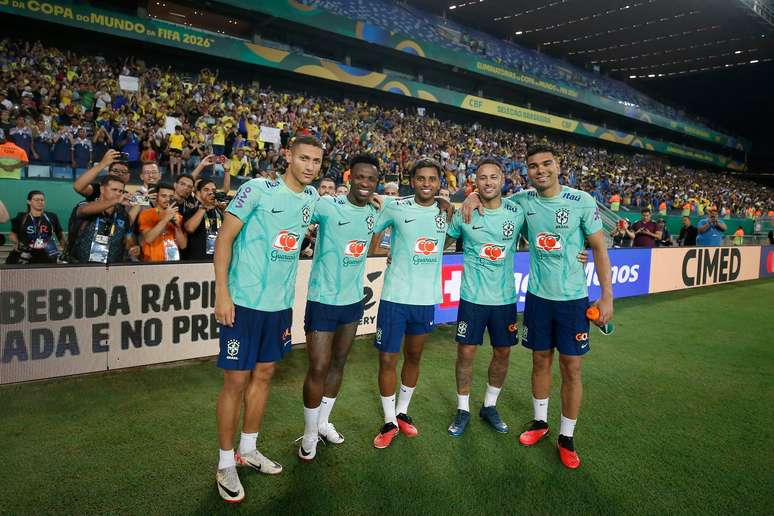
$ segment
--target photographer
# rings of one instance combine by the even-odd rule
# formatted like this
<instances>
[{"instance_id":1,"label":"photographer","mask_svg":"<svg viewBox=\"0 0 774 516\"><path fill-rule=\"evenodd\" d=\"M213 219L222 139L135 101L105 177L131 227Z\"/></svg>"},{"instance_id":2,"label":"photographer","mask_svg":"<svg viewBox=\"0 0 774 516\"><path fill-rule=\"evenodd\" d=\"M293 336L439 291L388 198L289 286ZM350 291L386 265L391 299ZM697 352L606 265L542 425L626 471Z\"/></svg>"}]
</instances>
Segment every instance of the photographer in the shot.
<instances>
[{"instance_id":1,"label":"photographer","mask_svg":"<svg viewBox=\"0 0 774 516\"><path fill-rule=\"evenodd\" d=\"M220 207L217 197L216 186L212 179L202 179L197 186L196 198L199 204L196 208L185 213L183 227L190 236L187 248L187 259L196 260L207 260L212 261L214 253L217 235L223 221L223 211Z\"/></svg>"},{"instance_id":2,"label":"photographer","mask_svg":"<svg viewBox=\"0 0 774 516\"><path fill-rule=\"evenodd\" d=\"M9 237L16 247L8 256L6 263L11 264L44 263L56 263L59 252L57 245L57 238L60 243L64 241L62 228L55 213L45 212L45 197L42 191L33 190L28 193L27 200L27 211L19 213L11 222L12 230Z\"/></svg>"},{"instance_id":3,"label":"photographer","mask_svg":"<svg viewBox=\"0 0 774 516\"><path fill-rule=\"evenodd\" d=\"M708 217L700 220L697 226L698 230L698 235L696 241L696 246L718 246L722 245L722 240L727 228L726 224L720 221L715 207L710 207L707 211Z\"/></svg>"},{"instance_id":4,"label":"photographer","mask_svg":"<svg viewBox=\"0 0 774 516\"><path fill-rule=\"evenodd\" d=\"M113 176L107 176L101 180L98 199L91 201L83 201L77 207L70 223L70 234L69 257L80 263L115 263L124 261L125 250L132 257L138 257L140 250L131 232L131 224L124 205L125 199L124 193L125 183Z\"/></svg>"},{"instance_id":5,"label":"photographer","mask_svg":"<svg viewBox=\"0 0 774 516\"><path fill-rule=\"evenodd\" d=\"M632 243L635 237L634 232L629 227L629 221L626 219L620 219L610 235L613 240L613 248L619 248L626 247L624 248L632 247Z\"/></svg>"},{"instance_id":6,"label":"photographer","mask_svg":"<svg viewBox=\"0 0 774 516\"><path fill-rule=\"evenodd\" d=\"M180 261L180 250L186 248L188 240L185 232L182 228L182 216L178 213L179 209L174 200L174 189L170 184L160 183L155 188L157 197L155 208L144 210L138 218L139 227L142 237L142 245L141 260L148 262Z\"/></svg>"}]
</instances>

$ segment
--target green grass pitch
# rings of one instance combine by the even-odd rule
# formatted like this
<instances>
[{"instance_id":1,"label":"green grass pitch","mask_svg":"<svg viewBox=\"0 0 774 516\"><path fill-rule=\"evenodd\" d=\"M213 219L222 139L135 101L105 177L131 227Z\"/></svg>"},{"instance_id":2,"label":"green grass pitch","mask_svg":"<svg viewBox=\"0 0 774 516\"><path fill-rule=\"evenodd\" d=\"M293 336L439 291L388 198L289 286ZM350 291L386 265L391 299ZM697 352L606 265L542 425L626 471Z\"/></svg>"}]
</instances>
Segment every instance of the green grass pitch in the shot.
<instances>
[{"instance_id":1,"label":"green grass pitch","mask_svg":"<svg viewBox=\"0 0 774 516\"><path fill-rule=\"evenodd\" d=\"M617 301L615 334L607 337L593 330L592 351L584 361L584 399L575 440L583 462L579 471L563 469L554 448L559 416L557 363L550 408L551 438L530 449L517 445L518 432L531 417L530 354L521 347L514 348L508 378L497 406L512 432L498 435L475 417L463 438L454 439L445 433L455 408L453 329L440 327L426 348L421 376L410 410L421 433L417 439L398 438L390 449L375 451L370 442L383 421L376 385L377 355L368 338L356 341L332 419L347 440L341 446L320 446L316 462L300 465L293 442L303 431L301 389L307 360L304 350L296 350L279 366L258 447L286 467L278 478L239 470L247 495L241 506L225 506L213 485L217 453L214 408L222 375L211 360L0 388L0 514L334 514L724 514L771 514L774 497L774 323L774 281L763 280ZM483 398L490 347L484 346L476 360L471 405L477 409Z\"/></svg>"}]
</instances>

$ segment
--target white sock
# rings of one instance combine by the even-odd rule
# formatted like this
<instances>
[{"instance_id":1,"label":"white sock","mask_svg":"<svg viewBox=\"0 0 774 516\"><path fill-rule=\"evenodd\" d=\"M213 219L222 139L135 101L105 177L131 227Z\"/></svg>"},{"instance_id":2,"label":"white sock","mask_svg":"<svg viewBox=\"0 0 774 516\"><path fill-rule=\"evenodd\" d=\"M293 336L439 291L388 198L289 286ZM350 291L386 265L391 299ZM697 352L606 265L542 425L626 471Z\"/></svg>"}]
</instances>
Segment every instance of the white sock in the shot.
<instances>
[{"instance_id":1,"label":"white sock","mask_svg":"<svg viewBox=\"0 0 774 516\"><path fill-rule=\"evenodd\" d=\"M323 397L321 402L319 415L318 422L318 428L322 429L326 427L329 422L329 418L333 408L336 398Z\"/></svg>"},{"instance_id":2,"label":"white sock","mask_svg":"<svg viewBox=\"0 0 774 516\"><path fill-rule=\"evenodd\" d=\"M568 437L573 437L574 430L577 420L568 419L563 415L561 415L560 433L558 434Z\"/></svg>"},{"instance_id":3,"label":"white sock","mask_svg":"<svg viewBox=\"0 0 774 516\"><path fill-rule=\"evenodd\" d=\"M457 395L458 399L458 410L463 410L468 412L470 411L469 406L469 395L463 395L459 394Z\"/></svg>"},{"instance_id":4,"label":"white sock","mask_svg":"<svg viewBox=\"0 0 774 516\"><path fill-rule=\"evenodd\" d=\"M316 440L318 436L318 422L320 410L320 407L310 408L304 406L304 418L305 424L304 435L304 439L308 441Z\"/></svg>"},{"instance_id":5,"label":"white sock","mask_svg":"<svg viewBox=\"0 0 774 516\"><path fill-rule=\"evenodd\" d=\"M397 426L396 412L395 407L395 394L390 396L381 396L381 400L384 413L384 419L385 423L392 423Z\"/></svg>"},{"instance_id":6,"label":"white sock","mask_svg":"<svg viewBox=\"0 0 774 516\"><path fill-rule=\"evenodd\" d=\"M497 399L502 388L493 387L487 383L486 391L485 392L484 407L496 406Z\"/></svg>"},{"instance_id":7,"label":"white sock","mask_svg":"<svg viewBox=\"0 0 774 516\"><path fill-rule=\"evenodd\" d=\"M416 387L408 387L402 384L401 383L400 391L398 397L398 401L396 407L396 414L407 414L408 409L411 398L414 391Z\"/></svg>"},{"instance_id":8,"label":"white sock","mask_svg":"<svg viewBox=\"0 0 774 516\"><path fill-rule=\"evenodd\" d=\"M235 458L233 449L227 450L219 449L219 458L218 469L223 469L236 466Z\"/></svg>"},{"instance_id":9,"label":"white sock","mask_svg":"<svg viewBox=\"0 0 774 516\"><path fill-rule=\"evenodd\" d=\"M258 433L246 433L242 432L240 436L239 451L240 454L248 453L256 449L256 444Z\"/></svg>"},{"instance_id":10,"label":"white sock","mask_svg":"<svg viewBox=\"0 0 774 516\"><path fill-rule=\"evenodd\" d=\"M549 398L541 399L537 399L532 397L533 402L534 420L539 421L547 422Z\"/></svg>"}]
</instances>

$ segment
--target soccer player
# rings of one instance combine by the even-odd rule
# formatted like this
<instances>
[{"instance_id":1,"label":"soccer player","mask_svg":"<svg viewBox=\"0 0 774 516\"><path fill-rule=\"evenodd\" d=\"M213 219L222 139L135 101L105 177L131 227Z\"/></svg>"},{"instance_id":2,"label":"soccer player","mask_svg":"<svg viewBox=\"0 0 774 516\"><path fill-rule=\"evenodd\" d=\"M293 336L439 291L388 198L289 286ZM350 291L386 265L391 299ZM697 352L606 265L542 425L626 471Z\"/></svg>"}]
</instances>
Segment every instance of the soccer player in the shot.
<instances>
[{"instance_id":1,"label":"soccer player","mask_svg":"<svg viewBox=\"0 0 774 516\"><path fill-rule=\"evenodd\" d=\"M396 201L384 207L374 230L377 234L388 227L392 227L391 262L387 268L378 312L375 346L379 351L379 386L385 422L373 442L376 448L387 448L400 431L410 438L419 434L407 412L418 379L420 359L424 345L433 328L434 308L441 300L441 284L442 246L447 232L447 215L437 207L435 196L440 186L441 166L432 159L422 158L415 163L410 172L411 185L415 193L413 198ZM401 375L401 385L396 406L395 398L397 360L405 335L404 359Z\"/></svg>"},{"instance_id":2,"label":"soccer player","mask_svg":"<svg viewBox=\"0 0 774 516\"><path fill-rule=\"evenodd\" d=\"M582 356L589 351L589 323L585 313L589 305L585 269L575 258L587 240L592 250L602 294L595 304L600 310L599 324L604 324L613 317L613 300L610 263L602 226L595 202L589 194L561 185L559 181L560 168L557 154L552 147L540 144L529 148L526 155L529 179L535 189L520 192L505 201L516 203L525 213L530 253L530 274L526 299L522 344L533 351L532 391L534 416L529 429L520 435L520 444L532 447L548 434L548 406L554 350L558 350L561 376L561 422L557 446L562 464L571 469L579 468L580 462L573 439L582 396L581 367ZM477 196L471 194L468 206L477 205Z\"/></svg>"},{"instance_id":3,"label":"soccer player","mask_svg":"<svg viewBox=\"0 0 774 516\"><path fill-rule=\"evenodd\" d=\"M350 188L347 196L321 197L311 221L319 224L316 248L313 260L305 316L305 327L309 365L303 389L305 430L298 453L301 459L309 461L315 458L319 436L331 443L340 444L345 440L329 420L342 381L343 369L360 321L363 316L363 281L367 256L378 213L369 202L379 181L378 162L372 155L356 155L350 162Z\"/></svg>"},{"instance_id":4,"label":"soccer player","mask_svg":"<svg viewBox=\"0 0 774 516\"><path fill-rule=\"evenodd\" d=\"M320 170L323 152L320 142L314 137L299 137L293 141L285 154L288 161L287 172L279 180L254 179L243 184L228 207L216 243L214 262L216 281L216 317L220 325L220 351L218 366L224 369L224 383L217 402L217 416L220 450L216 481L221 498L230 502L240 502L244 497L244 491L236 471L236 465L247 466L266 474L279 474L283 466L267 458L255 448L268 396L275 365L291 347L291 325L297 267L301 240L311 220L319 195L310 185ZM244 416L238 453L233 450L233 436L239 420L241 406L244 401Z\"/></svg>"},{"instance_id":5,"label":"soccer player","mask_svg":"<svg viewBox=\"0 0 774 516\"><path fill-rule=\"evenodd\" d=\"M483 343L484 332L488 330L493 353L488 372L488 381L483 404L478 415L497 431L503 433L508 432L508 426L502 421L495 406L508 370L510 350L517 340L517 294L513 273L514 254L525 218L523 210L515 203L503 202L502 193L504 175L501 163L493 158L484 158L477 164L475 183L485 214L473 213L471 223L464 223L460 212L455 213L448 231L447 246L449 241L463 236L464 265L458 314L456 339L458 346L456 373L458 408L448 433L456 438L463 434L470 420L469 397L473 362L477 348ZM584 250L577 257L584 264L587 257Z\"/></svg>"}]
</instances>

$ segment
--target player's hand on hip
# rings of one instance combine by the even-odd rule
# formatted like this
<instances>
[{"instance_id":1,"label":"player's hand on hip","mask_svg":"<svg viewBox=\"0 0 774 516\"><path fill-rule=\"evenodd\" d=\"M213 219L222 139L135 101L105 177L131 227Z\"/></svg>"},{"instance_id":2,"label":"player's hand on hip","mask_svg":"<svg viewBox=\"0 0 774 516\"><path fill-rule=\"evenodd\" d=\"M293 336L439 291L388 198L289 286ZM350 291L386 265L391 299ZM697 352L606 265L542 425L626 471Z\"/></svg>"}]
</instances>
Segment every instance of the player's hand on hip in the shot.
<instances>
[{"instance_id":1,"label":"player's hand on hip","mask_svg":"<svg viewBox=\"0 0 774 516\"><path fill-rule=\"evenodd\" d=\"M233 302L229 295L216 295L215 312L217 322L225 326L233 326L235 319L235 307Z\"/></svg>"}]
</instances>

